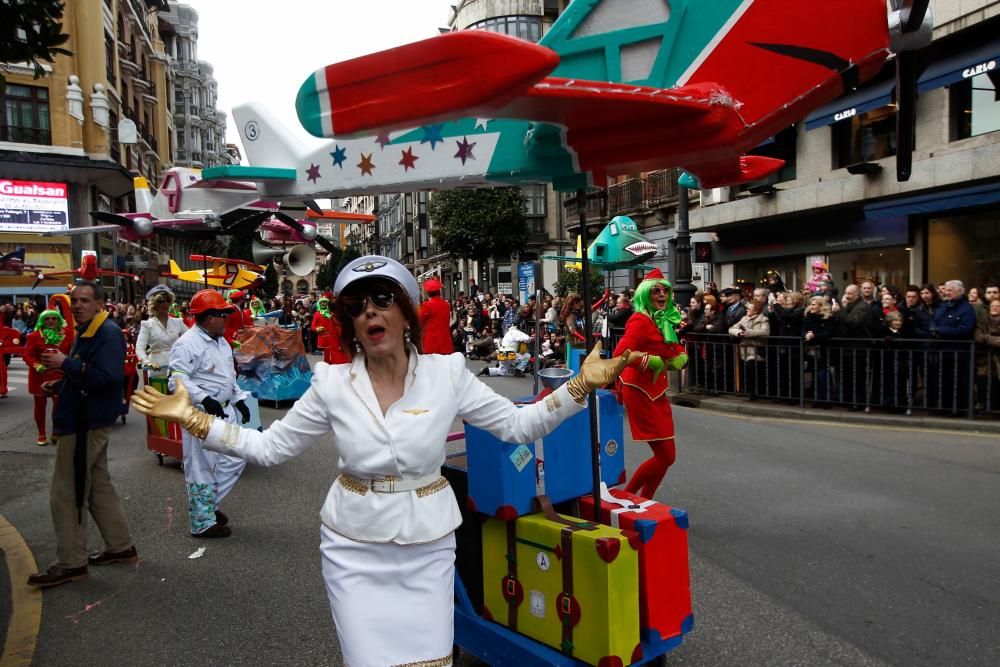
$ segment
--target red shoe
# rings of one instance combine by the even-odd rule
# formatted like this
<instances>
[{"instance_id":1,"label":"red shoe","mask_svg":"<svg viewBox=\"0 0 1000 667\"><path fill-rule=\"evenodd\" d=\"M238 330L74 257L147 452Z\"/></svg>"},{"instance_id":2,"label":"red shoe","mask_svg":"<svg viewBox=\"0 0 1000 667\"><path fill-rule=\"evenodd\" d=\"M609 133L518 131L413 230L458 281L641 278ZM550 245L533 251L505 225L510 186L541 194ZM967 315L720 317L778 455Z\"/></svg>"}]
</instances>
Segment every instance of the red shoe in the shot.
<instances>
[{"instance_id":1,"label":"red shoe","mask_svg":"<svg viewBox=\"0 0 1000 667\"><path fill-rule=\"evenodd\" d=\"M36 441L37 446L47 446L48 444L48 440L47 436L41 435L39 435Z\"/></svg>"}]
</instances>

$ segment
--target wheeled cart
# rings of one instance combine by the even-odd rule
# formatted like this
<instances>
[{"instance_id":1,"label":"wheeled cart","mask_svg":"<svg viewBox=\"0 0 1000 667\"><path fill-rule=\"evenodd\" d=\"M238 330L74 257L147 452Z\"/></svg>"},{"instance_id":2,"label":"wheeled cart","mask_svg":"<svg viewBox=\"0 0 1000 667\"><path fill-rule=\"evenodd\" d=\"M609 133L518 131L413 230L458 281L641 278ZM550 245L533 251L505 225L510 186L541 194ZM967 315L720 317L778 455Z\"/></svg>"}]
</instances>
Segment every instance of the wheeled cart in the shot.
<instances>
[{"instance_id":1,"label":"wheeled cart","mask_svg":"<svg viewBox=\"0 0 1000 667\"><path fill-rule=\"evenodd\" d=\"M162 419L146 415L147 435L147 448L155 454L158 464L162 466L166 455L183 462L183 452L181 432L179 425L168 422ZM148 368L142 368L143 383L152 387L165 394L169 393L167 386L167 377L162 375L150 375Z\"/></svg>"}]
</instances>

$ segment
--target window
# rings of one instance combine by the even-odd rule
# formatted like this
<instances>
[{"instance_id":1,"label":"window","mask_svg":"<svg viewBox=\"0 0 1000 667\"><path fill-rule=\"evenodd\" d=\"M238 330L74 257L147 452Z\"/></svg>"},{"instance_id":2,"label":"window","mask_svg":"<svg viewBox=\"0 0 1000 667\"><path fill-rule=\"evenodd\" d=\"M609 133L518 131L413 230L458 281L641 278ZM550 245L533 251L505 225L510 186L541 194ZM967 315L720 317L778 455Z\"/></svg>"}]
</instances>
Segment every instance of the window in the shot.
<instances>
[{"instance_id":1,"label":"window","mask_svg":"<svg viewBox=\"0 0 1000 667\"><path fill-rule=\"evenodd\" d=\"M51 144L51 132L49 114L48 88L8 84L3 96L2 116L0 116L0 141L48 145Z\"/></svg>"},{"instance_id":2,"label":"window","mask_svg":"<svg viewBox=\"0 0 1000 667\"><path fill-rule=\"evenodd\" d=\"M785 160L784 166L775 174L767 178L764 182L752 183L741 186L744 191L756 185L773 184L794 180L796 176L797 130L794 125L775 134L772 138L751 150L748 154L775 158Z\"/></svg>"},{"instance_id":3,"label":"window","mask_svg":"<svg viewBox=\"0 0 1000 667\"><path fill-rule=\"evenodd\" d=\"M950 86L952 133L952 140L959 140L1000 130L1000 69L995 69L975 76Z\"/></svg>"},{"instance_id":4,"label":"window","mask_svg":"<svg viewBox=\"0 0 1000 667\"><path fill-rule=\"evenodd\" d=\"M546 231L545 218L541 217L527 218L529 233L531 235L545 235Z\"/></svg>"},{"instance_id":5,"label":"window","mask_svg":"<svg viewBox=\"0 0 1000 667\"><path fill-rule=\"evenodd\" d=\"M470 25L469 29L485 30L505 34L532 42L537 42L541 36L541 16L508 16L487 19Z\"/></svg>"},{"instance_id":6,"label":"window","mask_svg":"<svg viewBox=\"0 0 1000 667\"><path fill-rule=\"evenodd\" d=\"M832 124L834 155L834 169L844 168L849 165L890 157L896 155L896 142L895 125L896 121L895 106L891 105L856 115L851 118Z\"/></svg>"},{"instance_id":7,"label":"window","mask_svg":"<svg viewBox=\"0 0 1000 667\"><path fill-rule=\"evenodd\" d=\"M546 216L546 186L542 184L534 184L522 187L522 193L525 199L525 216Z\"/></svg>"}]
</instances>

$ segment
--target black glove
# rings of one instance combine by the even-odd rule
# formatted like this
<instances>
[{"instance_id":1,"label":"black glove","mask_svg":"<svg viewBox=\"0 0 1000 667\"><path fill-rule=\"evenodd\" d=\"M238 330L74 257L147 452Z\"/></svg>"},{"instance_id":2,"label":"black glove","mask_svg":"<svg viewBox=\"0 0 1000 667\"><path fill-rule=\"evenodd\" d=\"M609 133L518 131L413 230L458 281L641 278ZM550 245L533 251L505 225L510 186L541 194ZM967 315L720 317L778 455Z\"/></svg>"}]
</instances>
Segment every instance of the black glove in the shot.
<instances>
[{"instance_id":1,"label":"black glove","mask_svg":"<svg viewBox=\"0 0 1000 667\"><path fill-rule=\"evenodd\" d=\"M241 423L245 424L249 422L251 417L249 409L243 400L235 402L234 406L237 411L241 417Z\"/></svg>"},{"instance_id":2,"label":"black glove","mask_svg":"<svg viewBox=\"0 0 1000 667\"><path fill-rule=\"evenodd\" d=\"M201 405L205 408L205 412L214 416L224 419L226 416L225 412L221 404L216 400L210 397L205 397L201 403Z\"/></svg>"}]
</instances>

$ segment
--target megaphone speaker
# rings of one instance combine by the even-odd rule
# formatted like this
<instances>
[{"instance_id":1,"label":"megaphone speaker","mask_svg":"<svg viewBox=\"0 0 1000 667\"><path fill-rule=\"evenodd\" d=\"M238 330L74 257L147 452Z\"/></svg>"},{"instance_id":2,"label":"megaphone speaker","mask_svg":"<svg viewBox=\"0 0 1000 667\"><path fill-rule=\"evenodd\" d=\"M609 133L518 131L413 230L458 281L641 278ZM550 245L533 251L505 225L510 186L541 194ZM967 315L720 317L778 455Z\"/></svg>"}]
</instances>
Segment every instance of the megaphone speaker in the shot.
<instances>
[{"instance_id":1,"label":"megaphone speaker","mask_svg":"<svg viewBox=\"0 0 1000 667\"><path fill-rule=\"evenodd\" d=\"M255 237L252 244L252 256L255 263L264 265L276 259L284 256L288 252L284 249L275 247L263 242Z\"/></svg>"},{"instance_id":2,"label":"megaphone speaker","mask_svg":"<svg viewBox=\"0 0 1000 667\"><path fill-rule=\"evenodd\" d=\"M314 270L316 263L316 253L313 247L307 244L298 244L284 256L284 261L289 270L296 276L306 276Z\"/></svg>"}]
</instances>

